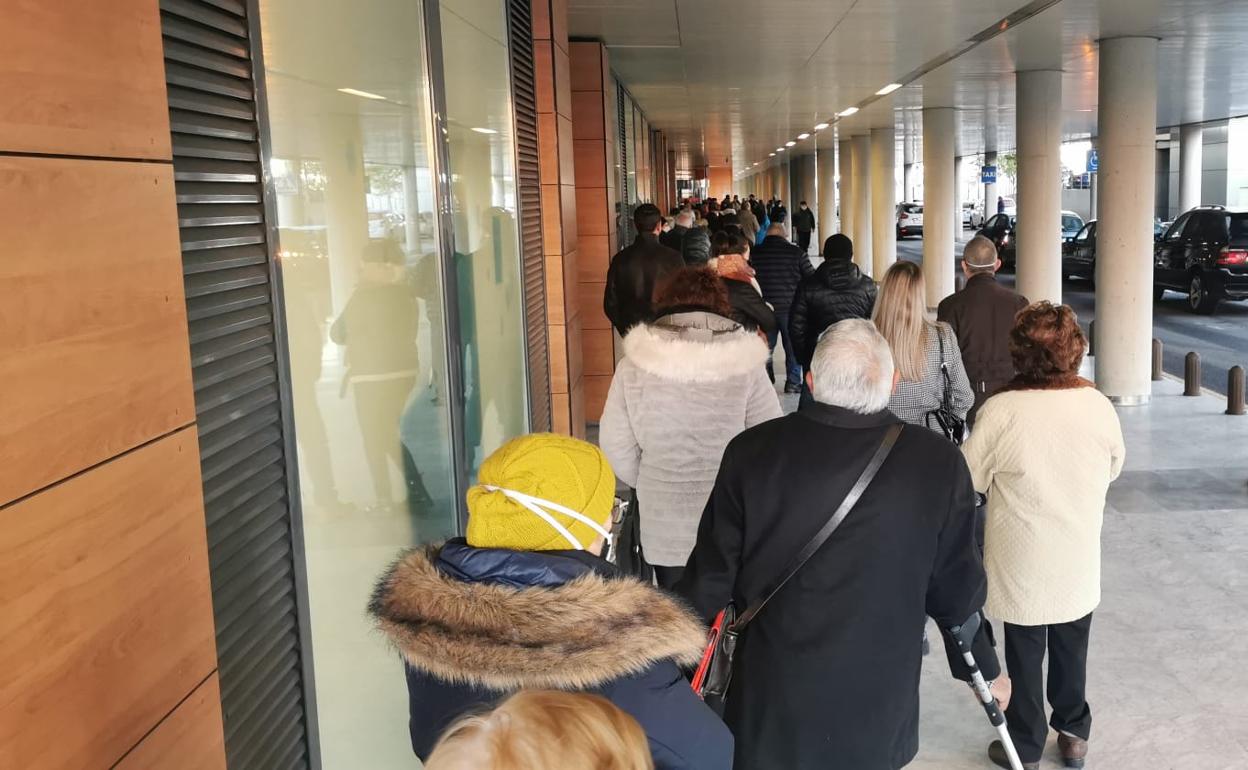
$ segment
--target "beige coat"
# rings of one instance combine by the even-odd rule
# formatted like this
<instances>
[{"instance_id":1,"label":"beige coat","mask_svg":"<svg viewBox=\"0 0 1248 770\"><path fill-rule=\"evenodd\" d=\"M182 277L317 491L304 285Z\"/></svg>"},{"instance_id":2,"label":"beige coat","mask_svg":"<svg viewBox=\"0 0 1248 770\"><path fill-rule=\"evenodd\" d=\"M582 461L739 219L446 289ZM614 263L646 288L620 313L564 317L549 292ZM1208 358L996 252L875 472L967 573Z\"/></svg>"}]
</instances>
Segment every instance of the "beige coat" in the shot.
<instances>
[{"instance_id":1,"label":"beige coat","mask_svg":"<svg viewBox=\"0 0 1248 770\"><path fill-rule=\"evenodd\" d=\"M1009 391L997 394L985 402L964 452L977 490L989 496L984 552L988 581L987 613L1006 622L1029 627L1075 621L1093 611L1100 602L1100 537L1108 486L1121 472L1126 451L1117 414L1107 398L1090 386L1069 389Z\"/></svg>"}]
</instances>

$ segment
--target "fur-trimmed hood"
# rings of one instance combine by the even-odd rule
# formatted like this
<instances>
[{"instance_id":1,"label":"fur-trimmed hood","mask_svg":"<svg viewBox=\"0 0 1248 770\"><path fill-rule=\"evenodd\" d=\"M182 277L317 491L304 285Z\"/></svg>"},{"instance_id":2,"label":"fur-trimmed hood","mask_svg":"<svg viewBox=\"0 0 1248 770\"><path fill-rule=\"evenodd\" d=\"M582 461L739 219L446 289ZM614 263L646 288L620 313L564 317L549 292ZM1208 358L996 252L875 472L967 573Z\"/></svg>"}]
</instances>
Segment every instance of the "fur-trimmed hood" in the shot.
<instances>
[{"instance_id":1,"label":"fur-trimmed hood","mask_svg":"<svg viewBox=\"0 0 1248 770\"><path fill-rule=\"evenodd\" d=\"M693 614L668 595L629 576L608 577L590 569L564 584L516 587L496 582L468 582L447 574L436 566L442 545L409 550L380 578L369 608L379 627L411 666L444 681L506 691L524 688L586 689L641 672L666 659L687 667L697 663L705 645L705 629Z\"/></svg>"},{"instance_id":2,"label":"fur-trimmed hood","mask_svg":"<svg viewBox=\"0 0 1248 770\"><path fill-rule=\"evenodd\" d=\"M624 356L644 372L664 379L682 382L718 382L763 369L768 357L768 345L755 333L749 332L730 319L709 312L687 312L664 316L653 323L634 327L623 340Z\"/></svg>"}]
</instances>

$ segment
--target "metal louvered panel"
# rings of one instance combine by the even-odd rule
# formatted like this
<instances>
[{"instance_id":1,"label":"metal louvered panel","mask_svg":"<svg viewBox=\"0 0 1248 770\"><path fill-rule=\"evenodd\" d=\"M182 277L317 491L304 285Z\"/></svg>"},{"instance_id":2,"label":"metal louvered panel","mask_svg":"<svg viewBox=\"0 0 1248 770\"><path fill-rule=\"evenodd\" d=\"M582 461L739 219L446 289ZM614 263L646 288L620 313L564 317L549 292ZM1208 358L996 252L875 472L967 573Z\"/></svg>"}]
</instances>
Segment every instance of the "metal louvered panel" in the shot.
<instances>
[{"instance_id":1,"label":"metal louvered panel","mask_svg":"<svg viewBox=\"0 0 1248 770\"><path fill-rule=\"evenodd\" d=\"M532 29L530 0L508 0L508 24L515 127L517 195L525 311L526 337L529 374L531 427L533 431L550 431L552 419L551 409L545 280L541 211L541 189Z\"/></svg>"},{"instance_id":2,"label":"metal louvered panel","mask_svg":"<svg viewBox=\"0 0 1248 770\"><path fill-rule=\"evenodd\" d=\"M291 436L282 403L289 400L281 368L285 355L279 328L263 185L260 113L252 59L255 5L244 0L160 0L176 191L188 313L227 757L231 770L311 767L313 754L304 684L306 666L299 627L299 595L288 454Z\"/></svg>"}]
</instances>

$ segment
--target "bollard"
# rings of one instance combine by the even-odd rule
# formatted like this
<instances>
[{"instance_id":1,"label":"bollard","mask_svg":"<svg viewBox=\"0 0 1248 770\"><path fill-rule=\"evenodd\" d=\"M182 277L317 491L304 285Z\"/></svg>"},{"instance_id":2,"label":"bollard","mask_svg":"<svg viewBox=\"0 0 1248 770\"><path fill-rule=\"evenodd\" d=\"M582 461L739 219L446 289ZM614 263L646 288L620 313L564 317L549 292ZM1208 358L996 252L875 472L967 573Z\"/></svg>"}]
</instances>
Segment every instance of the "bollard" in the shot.
<instances>
[{"instance_id":1,"label":"bollard","mask_svg":"<svg viewBox=\"0 0 1248 770\"><path fill-rule=\"evenodd\" d=\"M1095 319L1089 322L1088 341L1088 357L1095 357Z\"/></svg>"},{"instance_id":2,"label":"bollard","mask_svg":"<svg viewBox=\"0 0 1248 770\"><path fill-rule=\"evenodd\" d=\"M1185 358L1185 389L1183 395L1191 397L1201 395L1201 362L1199 354L1195 352L1189 352Z\"/></svg>"},{"instance_id":3,"label":"bollard","mask_svg":"<svg viewBox=\"0 0 1248 770\"><path fill-rule=\"evenodd\" d=\"M1228 382L1227 397L1228 403L1226 414L1240 416L1245 414L1245 372L1242 366L1233 366L1228 373Z\"/></svg>"},{"instance_id":4,"label":"bollard","mask_svg":"<svg viewBox=\"0 0 1248 770\"><path fill-rule=\"evenodd\" d=\"M1152 344L1152 371L1151 378L1154 382L1163 380L1163 343L1158 339L1153 339Z\"/></svg>"}]
</instances>

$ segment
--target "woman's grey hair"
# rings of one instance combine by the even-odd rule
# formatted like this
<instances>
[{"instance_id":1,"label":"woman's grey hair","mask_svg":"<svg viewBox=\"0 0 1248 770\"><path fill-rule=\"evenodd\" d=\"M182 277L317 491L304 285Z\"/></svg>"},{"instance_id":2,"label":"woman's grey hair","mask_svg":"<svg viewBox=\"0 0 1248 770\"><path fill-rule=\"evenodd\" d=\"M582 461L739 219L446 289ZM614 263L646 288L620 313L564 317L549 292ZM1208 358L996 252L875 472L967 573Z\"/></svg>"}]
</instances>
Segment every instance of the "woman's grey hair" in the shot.
<instances>
[{"instance_id":1,"label":"woman's grey hair","mask_svg":"<svg viewBox=\"0 0 1248 770\"><path fill-rule=\"evenodd\" d=\"M894 365L888 342L870 321L852 318L833 325L821 335L812 359L813 396L816 401L863 414L871 414L887 408L892 393Z\"/></svg>"}]
</instances>

